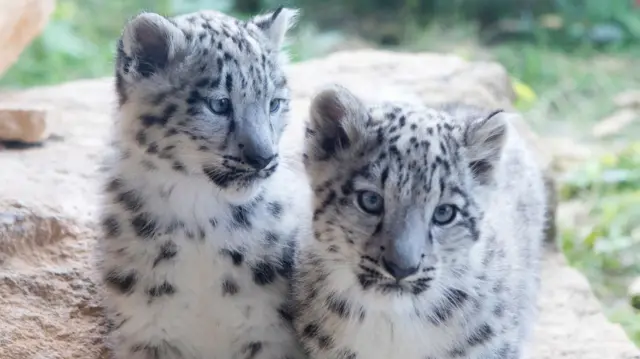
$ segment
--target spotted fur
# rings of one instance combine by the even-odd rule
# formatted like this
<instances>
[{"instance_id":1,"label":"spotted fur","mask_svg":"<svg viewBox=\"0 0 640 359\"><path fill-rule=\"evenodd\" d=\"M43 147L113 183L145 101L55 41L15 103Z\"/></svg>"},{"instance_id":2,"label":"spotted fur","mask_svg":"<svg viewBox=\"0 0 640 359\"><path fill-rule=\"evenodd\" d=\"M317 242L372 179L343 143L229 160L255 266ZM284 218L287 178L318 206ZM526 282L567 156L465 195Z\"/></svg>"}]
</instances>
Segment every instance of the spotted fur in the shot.
<instances>
[{"instance_id":1,"label":"spotted fur","mask_svg":"<svg viewBox=\"0 0 640 359\"><path fill-rule=\"evenodd\" d=\"M538 284L538 268L545 215L542 177L534 159L509 123L510 114L502 111L487 112L461 105L438 110L413 103L364 101L344 87L334 85L319 93L312 102L306 138L305 163L314 195L313 240L301 249L299 265L294 274L294 324L299 337L311 358L318 359L455 359L514 359L522 357L534 319Z\"/></svg>"},{"instance_id":2,"label":"spotted fur","mask_svg":"<svg viewBox=\"0 0 640 359\"><path fill-rule=\"evenodd\" d=\"M151 13L143 13L129 21L119 42L116 63L117 122L115 127L113 154L109 161L102 218L103 237L98 241L98 269L104 282L107 316L112 325L109 339L114 359L300 359L301 351L295 339L285 301L298 240L305 232L305 216L308 206L303 200L306 186L296 187L297 174L286 156L280 156L280 139L287 122L289 107L289 91L283 70L286 60L282 51L285 32L292 24L297 11L282 8L244 22L217 12L205 11L169 18Z\"/></svg>"}]
</instances>

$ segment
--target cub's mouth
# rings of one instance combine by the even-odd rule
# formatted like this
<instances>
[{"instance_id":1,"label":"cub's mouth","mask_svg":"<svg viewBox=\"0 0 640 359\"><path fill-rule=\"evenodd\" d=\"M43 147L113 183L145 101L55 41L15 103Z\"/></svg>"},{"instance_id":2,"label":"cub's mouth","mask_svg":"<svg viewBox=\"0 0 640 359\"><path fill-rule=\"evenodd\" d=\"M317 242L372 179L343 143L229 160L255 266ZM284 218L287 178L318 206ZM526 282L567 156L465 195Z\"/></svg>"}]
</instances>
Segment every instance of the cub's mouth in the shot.
<instances>
[{"instance_id":1,"label":"cub's mouth","mask_svg":"<svg viewBox=\"0 0 640 359\"><path fill-rule=\"evenodd\" d=\"M273 160L269 165L261 169L255 169L243 164L241 161L231 161L225 158L222 165L207 165L203 166L203 173L217 186L223 188L227 188L231 186L246 187L253 185L258 181L267 179L274 174L279 164L277 159Z\"/></svg>"},{"instance_id":2,"label":"cub's mouth","mask_svg":"<svg viewBox=\"0 0 640 359\"><path fill-rule=\"evenodd\" d=\"M383 273L380 267L371 263L365 262L359 264L356 274L357 279L363 290L367 291L370 290L386 294L399 294L420 295L429 289L434 278L435 267L430 267L420 268L419 273L409 278L398 280Z\"/></svg>"}]
</instances>

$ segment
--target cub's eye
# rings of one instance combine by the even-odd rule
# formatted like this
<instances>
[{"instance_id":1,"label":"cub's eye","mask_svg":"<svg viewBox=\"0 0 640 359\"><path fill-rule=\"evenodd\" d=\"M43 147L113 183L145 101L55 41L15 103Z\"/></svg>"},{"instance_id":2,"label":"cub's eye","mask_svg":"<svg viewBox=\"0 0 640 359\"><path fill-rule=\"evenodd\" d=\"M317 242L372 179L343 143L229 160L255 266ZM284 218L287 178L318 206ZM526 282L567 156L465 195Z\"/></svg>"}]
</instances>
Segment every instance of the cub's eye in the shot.
<instances>
[{"instance_id":1,"label":"cub's eye","mask_svg":"<svg viewBox=\"0 0 640 359\"><path fill-rule=\"evenodd\" d=\"M274 113L278 111L280 108L282 100L280 99L272 99L270 103L270 113Z\"/></svg>"},{"instance_id":2,"label":"cub's eye","mask_svg":"<svg viewBox=\"0 0 640 359\"><path fill-rule=\"evenodd\" d=\"M209 101L209 107L213 113L220 115L228 115L231 111L231 103L229 99L227 98L219 98L221 99L216 99Z\"/></svg>"},{"instance_id":3,"label":"cub's eye","mask_svg":"<svg viewBox=\"0 0 640 359\"><path fill-rule=\"evenodd\" d=\"M377 193L372 191L368 191L364 190L357 193L357 203L360 208L365 212L372 215L379 215L382 213L384 206L384 202L382 196Z\"/></svg>"},{"instance_id":4,"label":"cub's eye","mask_svg":"<svg viewBox=\"0 0 640 359\"><path fill-rule=\"evenodd\" d=\"M442 226L449 224L456 218L458 211L457 207L453 205L449 204L444 204L438 206L435 211L432 218L433 223L437 225Z\"/></svg>"}]
</instances>

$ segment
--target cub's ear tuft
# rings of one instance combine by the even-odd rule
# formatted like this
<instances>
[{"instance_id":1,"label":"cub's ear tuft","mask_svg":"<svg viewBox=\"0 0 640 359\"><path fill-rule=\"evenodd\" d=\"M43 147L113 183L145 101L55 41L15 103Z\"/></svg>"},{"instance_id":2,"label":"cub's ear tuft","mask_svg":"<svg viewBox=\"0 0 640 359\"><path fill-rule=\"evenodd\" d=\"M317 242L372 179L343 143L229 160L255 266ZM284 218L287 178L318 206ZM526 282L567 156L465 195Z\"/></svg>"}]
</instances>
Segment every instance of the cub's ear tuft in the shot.
<instances>
[{"instance_id":1,"label":"cub's ear tuft","mask_svg":"<svg viewBox=\"0 0 640 359\"><path fill-rule=\"evenodd\" d=\"M475 179L482 184L486 184L492 181L495 169L501 158L502 152L508 133L508 118L513 115L502 110L497 110L487 116L477 119L469 121L465 130L464 137L464 144L467 150L469 165Z\"/></svg>"},{"instance_id":2,"label":"cub's ear tuft","mask_svg":"<svg viewBox=\"0 0 640 359\"><path fill-rule=\"evenodd\" d=\"M318 160L325 160L349 149L363 139L365 132L365 125L368 118L368 112L362 101L346 88L335 84L326 87L313 97L310 107L310 123L306 135L307 147L310 151L309 155Z\"/></svg>"},{"instance_id":3,"label":"cub's ear tuft","mask_svg":"<svg viewBox=\"0 0 640 359\"><path fill-rule=\"evenodd\" d=\"M135 70L144 77L148 77L166 68L181 50L186 47L186 38L183 32L174 25L171 21L160 15L153 13L141 13L129 21L125 26L122 36L122 49L126 55L134 59L136 64Z\"/></svg>"},{"instance_id":4,"label":"cub's ear tuft","mask_svg":"<svg viewBox=\"0 0 640 359\"><path fill-rule=\"evenodd\" d=\"M282 49L287 32L296 25L300 12L298 9L286 8L282 6L271 12L255 16L249 22L254 24L263 31L266 36L277 49Z\"/></svg>"}]
</instances>

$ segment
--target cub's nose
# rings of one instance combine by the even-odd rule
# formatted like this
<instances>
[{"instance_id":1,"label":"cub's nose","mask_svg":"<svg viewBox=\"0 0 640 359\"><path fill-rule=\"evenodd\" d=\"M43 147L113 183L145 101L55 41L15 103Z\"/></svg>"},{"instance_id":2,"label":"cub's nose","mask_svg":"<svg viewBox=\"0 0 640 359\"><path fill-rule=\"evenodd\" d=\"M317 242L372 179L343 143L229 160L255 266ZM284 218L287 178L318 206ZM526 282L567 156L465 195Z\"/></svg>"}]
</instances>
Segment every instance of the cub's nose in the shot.
<instances>
[{"instance_id":1,"label":"cub's nose","mask_svg":"<svg viewBox=\"0 0 640 359\"><path fill-rule=\"evenodd\" d=\"M271 161L277 156L271 151L257 151L254 146L245 146L242 152L243 160L252 167L257 170L261 170L268 166Z\"/></svg>"},{"instance_id":2,"label":"cub's nose","mask_svg":"<svg viewBox=\"0 0 640 359\"><path fill-rule=\"evenodd\" d=\"M399 263L392 261L387 260L386 258L382 258L382 263L385 270L395 278L398 280L401 280L410 276L418 272L419 268L419 265L414 265Z\"/></svg>"}]
</instances>

